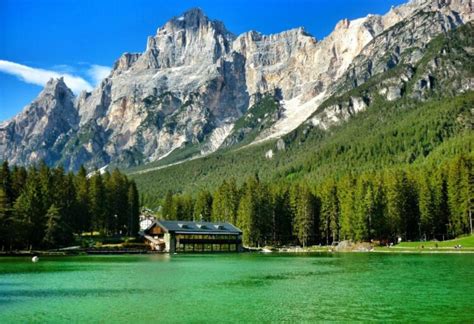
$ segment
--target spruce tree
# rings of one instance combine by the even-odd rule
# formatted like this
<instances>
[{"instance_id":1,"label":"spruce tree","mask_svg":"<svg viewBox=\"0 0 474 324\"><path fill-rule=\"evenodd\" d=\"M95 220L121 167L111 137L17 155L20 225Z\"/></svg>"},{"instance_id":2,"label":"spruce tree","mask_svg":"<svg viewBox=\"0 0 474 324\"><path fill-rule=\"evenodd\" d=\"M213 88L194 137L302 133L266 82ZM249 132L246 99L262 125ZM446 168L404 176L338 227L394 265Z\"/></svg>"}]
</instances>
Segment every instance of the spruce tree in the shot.
<instances>
[{"instance_id":1,"label":"spruce tree","mask_svg":"<svg viewBox=\"0 0 474 324\"><path fill-rule=\"evenodd\" d=\"M4 189L0 186L0 246L2 251L11 246L14 232L13 221L11 213L11 207L8 201L7 195L5 193Z\"/></svg>"},{"instance_id":2,"label":"spruce tree","mask_svg":"<svg viewBox=\"0 0 474 324\"><path fill-rule=\"evenodd\" d=\"M173 194L171 191L168 191L164 199L161 210L161 214L163 218L163 219L170 220L172 219L174 213L173 211L174 207L174 203Z\"/></svg>"},{"instance_id":3,"label":"spruce tree","mask_svg":"<svg viewBox=\"0 0 474 324\"><path fill-rule=\"evenodd\" d=\"M92 224L92 231L98 231L106 235L110 233L108 233L107 212L107 200L106 191L103 180L102 176L98 171L90 178L89 200Z\"/></svg>"},{"instance_id":4,"label":"spruce tree","mask_svg":"<svg viewBox=\"0 0 474 324\"><path fill-rule=\"evenodd\" d=\"M314 196L306 185L299 185L297 191L297 196L294 200L295 204L294 209L295 213L294 222L294 233L300 243L303 247L309 244L314 242L315 234L315 209Z\"/></svg>"},{"instance_id":5,"label":"spruce tree","mask_svg":"<svg viewBox=\"0 0 474 324\"><path fill-rule=\"evenodd\" d=\"M139 202L139 195L135 181L131 181L129 185L127 197L127 206L128 204L127 213L128 213L127 222L128 236L134 236L138 234L139 228L140 205Z\"/></svg>"},{"instance_id":6,"label":"spruce tree","mask_svg":"<svg viewBox=\"0 0 474 324\"><path fill-rule=\"evenodd\" d=\"M74 214L74 226L77 232L81 233L85 231L92 231L92 225L91 208L89 191L90 187L90 182L87 176L87 170L82 165L74 179L75 188L76 194L76 206Z\"/></svg>"},{"instance_id":7,"label":"spruce tree","mask_svg":"<svg viewBox=\"0 0 474 324\"><path fill-rule=\"evenodd\" d=\"M333 179L329 179L322 184L320 189L321 205L321 221L320 226L322 238L324 243L328 245L334 241L339 241L339 229L340 231L339 222L340 210L337 192L337 188L336 184Z\"/></svg>"},{"instance_id":8,"label":"spruce tree","mask_svg":"<svg viewBox=\"0 0 474 324\"><path fill-rule=\"evenodd\" d=\"M45 217L46 219L46 225L45 234L43 240L43 245L50 248L54 247L63 246L70 244L73 240L72 230L68 224L64 221L64 215L58 207L53 204L48 210Z\"/></svg>"},{"instance_id":9,"label":"spruce tree","mask_svg":"<svg viewBox=\"0 0 474 324\"><path fill-rule=\"evenodd\" d=\"M209 191L205 190L201 190L198 194L195 202L194 211L194 221L210 221L211 219L212 207L213 200L212 196Z\"/></svg>"},{"instance_id":10,"label":"spruce tree","mask_svg":"<svg viewBox=\"0 0 474 324\"><path fill-rule=\"evenodd\" d=\"M32 168L29 173L27 181L24 189L14 205L14 212L16 221L18 221L18 238L20 242L23 242L23 245L28 248L36 248L40 247L44 236L45 226L45 217L46 211L45 198L43 195L42 185L39 179L39 175L36 169Z\"/></svg>"}]
</instances>

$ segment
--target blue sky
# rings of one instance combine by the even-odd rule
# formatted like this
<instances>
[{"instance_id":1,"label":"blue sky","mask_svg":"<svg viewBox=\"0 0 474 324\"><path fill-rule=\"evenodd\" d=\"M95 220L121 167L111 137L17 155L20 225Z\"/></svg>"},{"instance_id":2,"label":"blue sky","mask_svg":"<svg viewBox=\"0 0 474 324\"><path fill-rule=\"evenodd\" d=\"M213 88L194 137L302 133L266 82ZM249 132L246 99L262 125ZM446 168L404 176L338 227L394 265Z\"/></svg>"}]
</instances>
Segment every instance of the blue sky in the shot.
<instances>
[{"instance_id":1,"label":"blue sky","mask_svg":"<svg viewBox=\"0 0 474 324\"><path fill-rule=\"evenodd\" d=\"M322 39L329 34L339 20L345 18L354 19L371 14L382 14L388 11L392 5L398 5L405 2L401 0L244 0L237 1L185 0L127 0L108 1L104 0L0 0L0 121L11 118L39 94L48 77L65 74L66 83L76 91L92 88L123 52L140 52L144 50L147 36L155 34L157 28L173 17L192 7L201 7L210 18L223 21L228 29L236 34L251 30L256 30L266 34L274 33L301 26L318 39Z\"/></svg>"}]
</instances>

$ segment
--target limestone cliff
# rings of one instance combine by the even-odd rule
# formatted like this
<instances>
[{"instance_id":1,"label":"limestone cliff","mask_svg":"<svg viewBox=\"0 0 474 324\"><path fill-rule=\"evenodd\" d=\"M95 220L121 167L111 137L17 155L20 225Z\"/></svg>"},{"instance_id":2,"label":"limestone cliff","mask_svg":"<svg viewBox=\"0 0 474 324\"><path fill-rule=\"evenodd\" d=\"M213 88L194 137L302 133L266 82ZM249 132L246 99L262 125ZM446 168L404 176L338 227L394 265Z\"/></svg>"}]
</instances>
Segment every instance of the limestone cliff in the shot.
<instances>
[{"instance_id":1,"label":"limestone cliff","mask_svg":"<svg viewBox=\"0 0 474 324\"><path fill-rule=\"evenodd\" d=\"M402 64L415 64L431 39L473 19L472 3L468 0L415 0L396 8L392 8L385 16L372 15L351 21L341 20L330 35L319 42L301 27L273 35L265 35L252 31L236 36L227 30L223 23L210 19L199 9L192 9L170 20L148 39L144 53L125 53L116 62L110 74L91 93L83 92L76 99L61 79L50 81L38 98L14 119L0 125L0 158L20 164L28 164L43 158L50 164L62 164L69 169L77 169L82 163L91 168L114 164L126 167L159 160L184 147L195 146L198 153L207 154L216 150L222 145L234 145L243 136L248 140L250 134L254 142L280 137L296 128L310 117L316 124L319 116L322 127L329 126L328 119L335 123L366 108L371 98L353 97L344 108L327 107L326 111L317 110L323 102L336 94L359 86L374 76ZM249 110L267 95L278 93L278 113L266 115L264 121L250 119L259 115ZM394 100L400 96L402 78L387 81L379 92L389 100ZM233 131L235 123L243 123L244 119L246 127ZM249 129L249 125L259 125L257 130ZM408 68L405 77L410 79L410 72ZM409 56L405 55L407 49L412 49Z\"/></svg>"}]
</instances>

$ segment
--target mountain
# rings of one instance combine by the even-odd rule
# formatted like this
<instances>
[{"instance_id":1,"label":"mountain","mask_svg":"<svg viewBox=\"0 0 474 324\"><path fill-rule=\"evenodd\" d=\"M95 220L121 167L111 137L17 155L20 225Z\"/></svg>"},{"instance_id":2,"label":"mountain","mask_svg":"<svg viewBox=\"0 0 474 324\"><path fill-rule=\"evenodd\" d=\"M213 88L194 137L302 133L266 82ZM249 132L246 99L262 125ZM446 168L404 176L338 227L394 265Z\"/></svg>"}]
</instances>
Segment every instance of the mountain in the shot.
<instances>
[{"instance_id":1,"label":"mountain","mask_svg":"<svg viewBox=\"0 0 474 324\"><path fill-rule=\"evenodd\" d=\"M13 163L24 164L29 164L41 160L51 164L56 163L60 157L68 134L77 128L79 121L79 117L74 103L75 97L71 90L67 87L62 78L54 80L50 80L38 97L11 121L0 125L0 151L2 156L7 160Z\"/></svg>"},{"instance_id":2,"label":"mountain","mask_svg":"<svg viewBox=\"0 0 474 324\"><path fill-rule=\"evenodd\" d=\"M143 194L143 202L149 206L159 206L162 198L168 191L194 193L206 189L214 189L221 185L223 180L234 178L239 184L257 173L260 179L272 183L309 183L315 188L328 178L338 178L350 174L370 173L412 168L418 170L426 165L433 169L460 155L472 156L472 144L474 140L474 63L474 23L470 22L458 28L438 35L422 47L408 47L398 53L399 62L385 71L371 76L358 86L350 70L340 82L340 90L323 102L311 116L294 130L278 139L272 139L252 145L245 145L248 138L253 139L255 130L264 129L269 121L281 111L280 103L271 96L267 96L248 111L254 112L256 119L249 112L236 122L236 129L248 130L235 133L244 146L233 144L208 156L170 165L173 161L165 160L129 170L129 174L136 180ZM417 53L417 60L413 60L413 53ZM406 33L397 29L401 35ZM368 59L374 61L375 55Z\"/></svg>"},{"instance_id":3,"label":"mountain","mask_svg":"<svg viewBox=\"0 0 474 324\"><path fill-rule=\"evenodd\" d=\"M244 149L248 146L280 138L280 148L285 136L308 126L327 129L368 108L380 97L392 101L408 97L414 100L426 100L438 83L435 73L437 61L422 75L414 68L423 63L428 46L437 35L444 35L473 19L472 1L416 0L390 10L385 16L372 15L352 21L341 20L330 35L319 41L300 28L266 36L254 31L237 36L228 31L222 22L209 19L200 9L193 9L169 21L147 40L146 49L143 53L125 53L115 62L112 72L91 92L83 92L76 99L61 79L50 81L38 98L13 119L0 125L0 158L16 164L30 164L43 159L50 165L64 165L66 169L77 170L82 163L92 169L112 165L131 167L150 163L154 166L207 155L220 150ZM376 84L377 92L364 92L363 87L387 72L394 75ZM464 80L451 89L456 92L472 90L472 79Z\"/></svg>"}]
</instances>

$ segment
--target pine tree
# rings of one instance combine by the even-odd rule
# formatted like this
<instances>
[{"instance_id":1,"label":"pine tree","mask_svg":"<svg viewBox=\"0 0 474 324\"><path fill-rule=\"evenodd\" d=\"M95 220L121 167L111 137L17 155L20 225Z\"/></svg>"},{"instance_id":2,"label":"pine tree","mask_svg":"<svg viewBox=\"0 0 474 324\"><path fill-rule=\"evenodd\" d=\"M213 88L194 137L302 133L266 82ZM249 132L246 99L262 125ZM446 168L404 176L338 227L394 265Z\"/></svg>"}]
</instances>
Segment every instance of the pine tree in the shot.
<instances>
[{"instance_id":1,"label":"pine tree","mask_svg":"<svg viewBox=\"0 0 474 324\"><path fill-rule=\"evenodd\" d=\"M7 161L4 161L1 168L0 173L0 186L3 190L5 195L5 198L8 204L11 205L13 204L16 198L14 194L14 190L13 185L12 176L9 165Z\"/></svg>"},{"instance_id":2,"label":"pine tree","mask_svg":"<svg viewBox=\"0 0 474 324\"><path fill-rule=\"evenodd\" d=\"M468 233L471 231L470 220L470 213L472 209L471 205L473 192L471 178L472 180L472 165L470 160L463 156L461 156L451 162L449 166L448 177L448 200L450 212L449 229L452 236L455 237L462 234Z\"/></svg>"},{"instance_id":3,"label":"pine tree","mask_svg":"<svg viewBox=\"0 0 474 324\"><path fill-rule=\"evenodd\" d=\"M242 230L243 234L243 243L248 246L255 246L259 245L259 237L257 219L258 216L256 212L257 208L256 204L257 204L256 197L257 183L254 179L247 181L247 182L242 195L239 206L237 220L237 226Z\"/></svg>"},{"instance_id":4,"label":"pine tree","mask_svg":"<svg viewBox=\"0 0 474 324\"><path fill-rule=\"evenodd\" d=\"M356 213L355 207L356 203L355 195L356 181L352 174L349 174L341 180L338 184L338 199L340 202L340 216L341 234L341 238L345 240L354 239L355 234L354 233L354 216Z\"/></svg>"},{"instance_id":5,"label":"pine tree","mask_svg":"<svg viewBox=\"0 0 474 324\"><path fill-rule=\"evenodd\" d=\"M125 232L128 225L128 221L129 217L128 212L128 191L129 187L127 178L122 175L118 169L114 169L111 175L106 175L104 178L104 182L107 189L108 203L107 219L110 228L113 233Z\"/></svg>"},{"instance_id":6,"label":"pine tree","mask_svg":"<svg viewBox=\"0 0 474 324\"><path fill-rule=\"evenodd\" d=\"M211 219L212 207L213 200L212 196L209 191L205 190L201 190L198 194L195 202L194 211L194 220L197 221L210 221Z\"/></svg>"},{"instance_id":7,"label":"pine tree","mask_svg":"<svg viewBox=\"0 0 474 324\"><path fill-rule=\"evenodd\" d=\"M324 242L328 245L334 241L339 241L339 217L340 211L338 198L337 191L337 187L334 180L330 179L322 184L320 193L321 201L321 222L320 226L321 230L321 234Z\"/></svg>"},{"instance_id":8,"label":"pine tree","mask_svg":"<svg viewBox=\"0 0 474 324\"><path fill-rule=\"evenodd\" d=\"M73 240L72 230L64 220L63 214L58 207L53 204L48 210L45 217L47 221L46 224L45 234L43 240L43 244L48 247L52 247L63 246L71 243Z\"/></svg>"},{"instance_id":9,"label":"pine tree","mask_svg":"<svg viewBox=\"0 0 474 324\"><path fill-rule=\"evenodd\" d=\"M369 238L379 239L386 239L389 237L389 233L387 224L386 211L386 198L384 194L384 190L383 175L379 173L380 174L375 174L372 178L372 185L374 205L374 209L371 218L371 223L369 231Z\"/></svg>"},{"instance_id":10,"label":"pine tree","mask_svg":"<svg viewBox=\"0 0 474 324\"><path fill-rule=\"evenodd\" d=\"M12 184L13 198L11 201L11 205L14 205L13 204L20 195L22 191L26 184L28 173L27 175L27 170L23 167L19 167L15 165L13 168L12 175Z\"/></svg>"},{"instance_id":11,"label":"pine tree","mask_svg":"<svg viewBox=\"0 0 474 324\"><path fill-rule=\"evenodd\" d=\"M45 211L53 202L53 196L56 191L53 185L53 178L51 173L51 169L48 167L44 161L41 161L38 172L38 178L41 188L43 199L43 203L45 207Z\"/></svg>"},{"instance_id":12,"label":"pine tree","mask_svg":"<svg viewBox=\"0 0 474 324\"><path fill-rule=\"evenodd\" d=\"M283 244L292 240L293 234L292 226L293 220L293 215L291 206L290 193L286 188L282 188L275 185L272 189L272 226L271 233L272 240L274 244Z\"/></svg>"},{"instance_id":13,"label":"pine tree","mask_svg":"<svg viewBox=\"0 0 474 324\"><path fill-rule=\"evenodd\" d=\"M91 204L90 203L89 189L90 183L87 177L87 170L82 165L74 179L76 195L76 208L74 212L74 227L79 234L85 231L91 231L92 229Z\"/></svg>"},{"instance_id":14,"label":"pine tree","mask_svg":"<svg viewBox=\"0 0 474 324\"><path fill-rule=\"evenodd\" d=\"M368 239L369 235L369 231L368 227L369 219L371 219L374 207L374 199L372 190L367 180L364 176L360 176L358 180L356 185L357 187L355 195L355 206L353 222L354 241L364 241Z\"/></svg>"},{"instance_id":15,"label":"pine tree","mask_svg":"<svg viewBox=\"0 0 474 324\"><path fill-rule=\"evenodd\" d=\"M193 220L194 211L194 207L195 203L193 198L191 195L187 194L183 196L183 212L185 216L185 220Z\"/></svg>"},{"instance_id":16,"label":"pine tree","mask_svg":"<svg viewBox=\"0 0 474 324\"><path fill-rule=\"evenodd\" d=\"M408 177L406 172L397 170L393 172L388 173L385 179L386 184L387 210L391 237L400 236L405 239L412 240L418 238L420 234L419 213L418 201L414 181Z\"/></svg>"},{"instance_id":17,"label":"pine tree","mask_svg":"<svg viewBox=\"0 0 474 324\"><path fill-rule=\"evenodd\" d=\"M18 222L18 240L24 244L28 248L36 248L40 247L44 236L45 226L45 213L46 215L45 199L43 195L42 185L39 179L38 173L34 168L30 170L26 184L24 189L14 205L14 211L15 217Z\"/></svg>"},{"instance_id":18,"label":"pine tree","mask_svg":"<svg viewBox=\"0 0 474 324\"><path fill-rule=\"evenodd\" d=\"M139 195L135 181L131 181L129 185L128 193L127 198L127 203L128 207L127 209L128 215L127 219L128 219L127 223L128 235L130 236L134 236L138 233L139 229L139 218L140 214Z\"/></svg>"},{"instance_id":19,"label":"pine tree","mask_svg":"<svg viewBox=\"0 0 474 324\"><path fill-rule=\"evenodd\" d=\"M435 170L435 173L432 179L433 185L433 198L435 202L435 214L433 215L434 233L435 238L443 240L448 237L448 226L450 217L450 213L448 201L448 195L447 172L444 166Z\"/></svg>"},{"instance_id":20,"label":"pine tree","mask_svg":"<svg viewBox=\"0 0 474 324\"><path fill-rule=\"evenodd\" d=\"M437 213L437 204L435 194L430 180L432 175L423 170L418 173L418 179L417 184L418 192L418 196L420 215L420 229L422 234L422 238L426 240L434 237L435 229L434 217Z\"/></svg>"},{"instance_id":21,"label":"pine tree","mask_svg":"<svg viewBox=\"0 0 474 324\"><path fill-rule=\"evenodd\" d=\"M300 243L304 247L310 243L314 242L315 234L315 207L314 196L306 185L300 185L296 187L297 196L293 200L295 203L294 210L295 214L294 221L294 233Z\"/></svg>"},{"instance_id":22,"label":"pine tree","mask_svg":"<svg viewBox=\"0 0 474 324\"><path fill-rule=\"evenodd\" d=\"M1 186L0 188L0 242L1 250L3 251L11 246L13 237L12 236L14 230L13 225L13 221L11 213L11 209L8 200L7 196L4 190Z\"/></svg>"},{"instance_id":23,"label":"pine tree","mask_svg":"<svg viewBox=\"0 0 474 324\"><path fill-rule=\"evenodd\" d=\"M99 231L104 234L108 234L107 221L107 201L106 190L103 181L102 175L98 172L92 176L90 180L89 197L89 204L91 216L92 224L92 230Z\"/></svg>"},{"instance_id":24,"label":"pine tree","mask_svg":"<svg viewBox=\"0 0 474 324\"><path fill-rule=\"evenodd\" d=\"M174 204L173 193L170 191L167 192L162 205L161 213L163 218L169 220L173 219L174 211Z\"/></svg>"}]
</instances>

